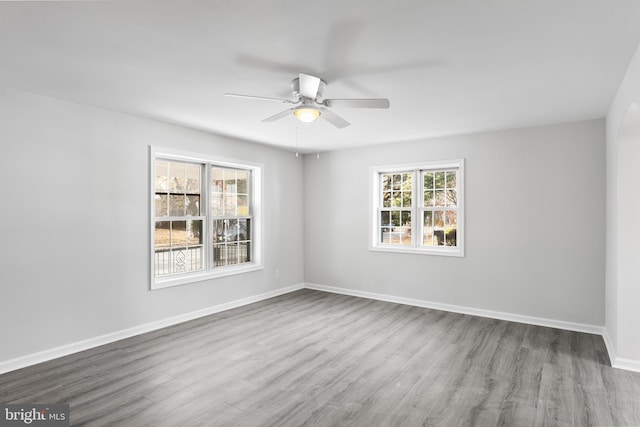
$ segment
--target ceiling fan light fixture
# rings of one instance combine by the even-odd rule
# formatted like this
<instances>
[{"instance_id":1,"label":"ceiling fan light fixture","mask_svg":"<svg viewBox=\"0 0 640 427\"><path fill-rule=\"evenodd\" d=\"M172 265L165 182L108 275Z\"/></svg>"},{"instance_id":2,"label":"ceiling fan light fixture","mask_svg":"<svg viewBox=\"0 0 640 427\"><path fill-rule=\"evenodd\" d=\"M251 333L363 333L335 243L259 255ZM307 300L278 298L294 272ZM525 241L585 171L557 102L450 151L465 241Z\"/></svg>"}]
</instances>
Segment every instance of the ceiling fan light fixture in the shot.
<instances>
[{"instance_id":1,"label":"ceiling fan light fixture","mask_svg":"<svg viewBox=\"0 0 640 427\"><path fill-rule=\"evenodd\" d=\"M318 108L306 106L302 106L294 109L293 112L294 116L299 120L305 123L309 123L313 122L319 118L321 114L321 112Z\"/></svg>"}]
</instances>

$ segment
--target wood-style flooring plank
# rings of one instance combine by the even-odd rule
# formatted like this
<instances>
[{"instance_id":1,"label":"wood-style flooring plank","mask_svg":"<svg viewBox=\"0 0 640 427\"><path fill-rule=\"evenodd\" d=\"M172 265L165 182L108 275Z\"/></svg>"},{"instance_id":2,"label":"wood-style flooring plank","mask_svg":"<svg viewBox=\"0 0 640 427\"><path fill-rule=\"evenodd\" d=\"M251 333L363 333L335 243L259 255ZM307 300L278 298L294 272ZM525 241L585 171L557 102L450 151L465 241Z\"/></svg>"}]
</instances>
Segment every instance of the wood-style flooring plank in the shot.
<instances>
[{"instance_id":1,"label":"wood-style flooring plank","mask_svg":"<svg viewBox=\"0 0 640 427\"><path fill-rule=\"evenodd\" d=\"M9 373L0 376L0 403L69 403L72 425L106 426L337 426L548 426L640 425L640 374L611 369L603 339L598 336L308 290L303 290L159 330Z\"/></svg>"}]
</instances>

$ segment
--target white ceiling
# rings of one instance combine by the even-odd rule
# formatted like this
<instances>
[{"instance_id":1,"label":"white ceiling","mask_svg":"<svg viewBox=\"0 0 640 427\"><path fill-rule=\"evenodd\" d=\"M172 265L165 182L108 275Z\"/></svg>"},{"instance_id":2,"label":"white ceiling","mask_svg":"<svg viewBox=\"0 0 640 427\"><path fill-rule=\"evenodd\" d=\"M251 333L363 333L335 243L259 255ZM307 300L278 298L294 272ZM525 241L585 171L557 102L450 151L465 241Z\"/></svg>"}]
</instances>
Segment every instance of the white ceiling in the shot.
<instances>
[{"instance_id":1,"label":"white ceiling","mask_svg":"<svg viewBox=\"0 0 640 427\"><path fill-rule=\"evenodd\" d=\"M315 2L298 0L206 1L0 2L0 86L20 89L292 149L296 148L296 127L301 151L327 150L444 135L572 121L604 117L640 39L640 0L418 0L385 1L349 0ZM260 120L289 107L280 103L224 97L225 91L272 97L289 97L289 83L300 71L326 79L325 98L389 97L390 110L333 109L353 125L340 130L323 121L306 126L291 116L270 124Z\"/></svg>"}]
</instances>

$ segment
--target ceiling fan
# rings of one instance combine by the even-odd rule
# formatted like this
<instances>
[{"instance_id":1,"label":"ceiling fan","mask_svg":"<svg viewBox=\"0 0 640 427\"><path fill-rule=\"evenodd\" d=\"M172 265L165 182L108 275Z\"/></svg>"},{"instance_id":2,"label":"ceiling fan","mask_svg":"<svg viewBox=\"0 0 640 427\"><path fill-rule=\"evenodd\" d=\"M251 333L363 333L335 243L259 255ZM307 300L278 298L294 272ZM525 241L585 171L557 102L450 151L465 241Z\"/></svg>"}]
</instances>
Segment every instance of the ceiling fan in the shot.
<instances>
[{"instance_id":1,"label":"ceiling fan","mask_svg":"<svg viewBox=\"0 0 640 427\"><path fill-rule=\"evenodd\" d=\"M292 113L299 121L310 123L321 117L338 128L343 128L351 124L328 108L336 107L357 108L374 108L385 109L390 107L390 100L381 98L369 99L323 99L322 96L327 83L318 77L302 73L297 77L291 83L294 100L229 93L224 93L227 96L272 101L295 105L295 106L264 119L263 122L272 122L282 118Z\"/></svg>"}]
</instances>

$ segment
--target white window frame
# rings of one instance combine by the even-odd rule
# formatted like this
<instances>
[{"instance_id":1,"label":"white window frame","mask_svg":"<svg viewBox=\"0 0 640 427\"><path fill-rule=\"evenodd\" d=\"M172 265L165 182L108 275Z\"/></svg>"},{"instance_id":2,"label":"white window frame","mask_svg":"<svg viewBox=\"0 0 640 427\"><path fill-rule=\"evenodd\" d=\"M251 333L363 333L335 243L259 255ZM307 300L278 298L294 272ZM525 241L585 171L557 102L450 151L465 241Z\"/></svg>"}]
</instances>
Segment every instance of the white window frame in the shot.
<instances>
[{"instance_id":1,"label":"white window frame","mask_svg":"<svg viewBox=\"0 0 640 427\"><path fill-rule=\"evenodd\" d=\"M149 229L150 289L154 290L265 269L263 263L263 234L262 230L263 216L262 192L263 172L262 164L214 156L210 156L167 148L149 146ZM251 225L252 255L250 262L226 266L213 267L211 250L213 246L211 224L213 218L211 214L210 201L211 194L210 185L210 168L204 167L201 189L201 214L205 219L203 225L203 270L155 277L155 164L156 159L184 162L201 163L199 164L241 169L251 170L250 197L252 221Z\"/></svg>"},{"instance_id":2,"label":"white window frame","mask_svg":"<svg viewBox=\"0 0 640 427\"><path fill-rule=\"evenodd\" d=\"M450 160L390 165L374 166L370 168L370 209L369 228L370 232L369 241L369 250L373 251L463 257L465 256L464 246L465 228L464 215L465 211L464 200L464 159L454 159ZM441 170L444 169L458 169L457 183L457 216L456 247L446 246L422 246L422 236L423 232L422 213L425 209L423 203L422 172L430 170ZM411 216L412 220L411 231L411 245L391 244L386 244L379 242L379 235L381 226L379 222L381 205L380 175L386 173L412 173L412 199Z\"/></svg>"}]
</instances>

